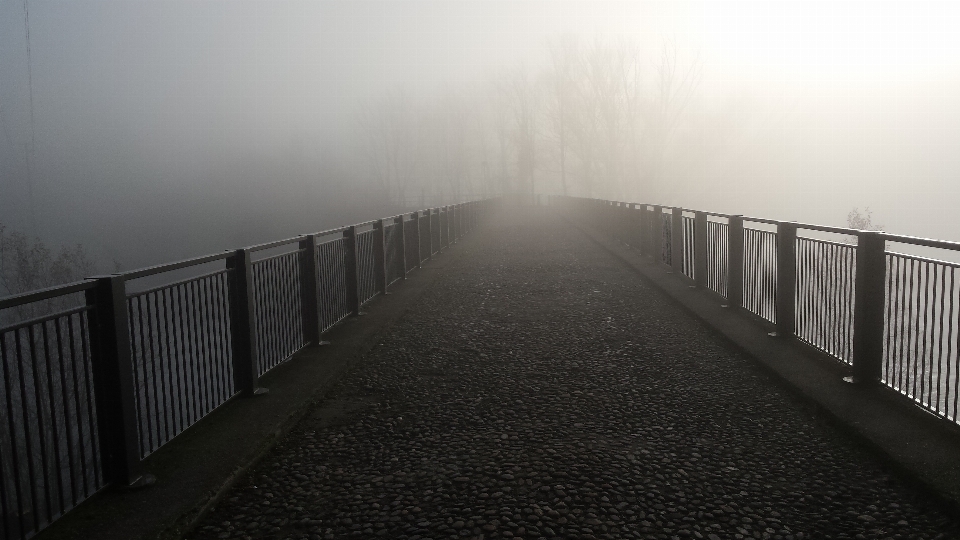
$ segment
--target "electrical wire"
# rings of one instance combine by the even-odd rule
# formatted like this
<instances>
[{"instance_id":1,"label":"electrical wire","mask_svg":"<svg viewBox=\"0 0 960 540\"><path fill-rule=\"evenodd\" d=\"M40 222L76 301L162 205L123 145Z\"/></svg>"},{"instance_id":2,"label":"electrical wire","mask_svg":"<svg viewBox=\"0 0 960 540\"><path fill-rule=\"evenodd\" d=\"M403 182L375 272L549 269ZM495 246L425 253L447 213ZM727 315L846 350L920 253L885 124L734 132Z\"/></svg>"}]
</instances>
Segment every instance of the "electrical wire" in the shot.
<instances>
[{"instance_id":1,"label":"electrical wire","mask_svg":"<svg viewBox=\"0 0 960 540\"><path fill-rule=\"evenodd\" d=\"M31 222L34 236L38 236L38 230L36 216L36 208L34 196L32 166L32 159L35 149L35 126L32 72L32 58L30 38L29 9L28 0L23 0L26 48L28 75L29 103L30 135L30 140L25 145L25 150L26 166Z\"/></svg>"}]
</instances>

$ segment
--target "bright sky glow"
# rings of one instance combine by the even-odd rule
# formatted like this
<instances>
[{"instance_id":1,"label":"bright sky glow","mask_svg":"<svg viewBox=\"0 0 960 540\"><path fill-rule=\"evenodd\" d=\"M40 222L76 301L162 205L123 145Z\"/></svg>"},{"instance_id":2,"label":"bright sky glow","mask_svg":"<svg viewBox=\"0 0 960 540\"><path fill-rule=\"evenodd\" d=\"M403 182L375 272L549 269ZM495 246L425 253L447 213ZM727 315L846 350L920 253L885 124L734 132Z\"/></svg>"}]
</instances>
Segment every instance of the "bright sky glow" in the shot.
<instances>
[{"instance_id":1,"label":"bright sky glow","mask_svg":"<svg viewBox=\"0 0 960 540\"><path fill-rule=\"evenodd\" d=\"M703 4L702 17L705 54L714 62L722 65L725 72L779 72L790 78L848 78L893 79L905 77L926 77L960 73L960 2L804 1L707 2Z\"/></svg>"}]
</instances>

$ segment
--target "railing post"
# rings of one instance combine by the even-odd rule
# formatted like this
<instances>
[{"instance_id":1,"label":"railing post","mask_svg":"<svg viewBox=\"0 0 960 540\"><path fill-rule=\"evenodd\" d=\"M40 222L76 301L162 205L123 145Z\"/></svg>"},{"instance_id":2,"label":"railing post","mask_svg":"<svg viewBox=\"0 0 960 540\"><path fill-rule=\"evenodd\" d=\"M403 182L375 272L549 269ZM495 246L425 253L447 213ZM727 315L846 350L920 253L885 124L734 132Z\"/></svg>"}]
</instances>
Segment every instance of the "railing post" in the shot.
<instances>
[{"instance_id":1,"label":"railing post","mask_svg":"<svg viewBox=\"0 0 960 540\"><path fill-rule=\"evenodd\" d=\"M640 223L639 232L640 236L639 247L641 256L647 256L651 254L649 238L649 212L647 204L640 204L640 217L639 219Z\"/></svg>"},{"instance_id":2,"label":"railing post","mask_svg":"<svg viewBox=\"0 0 960 540\"><path fill-rule=\"evenodd\" d=\"M682 274L684 254L683 243L683 234L682 209L676 208L672 208L671 231L671 262L674 273Z\"/></svg>"},{"instance_id":3,"label":"railing post","mask_svg":"<svg viewBox=\"0 0 960 540\"><path fill-rule=\"evenodd\" d=\"M696 287L701 288L706 288L707 264L707 224L708 218L705 212L699 211L695 213L694 232L694 272Z\"/></svg>"},{"instance_id":4,"label":"railing post","mask_svg":"<svg viewBox=\"0 0 960 540\"><path fill-rule=\"evenodd\" d=\"M91 360L97 412L97 425L102 467L105 480L110 483L121 483L133 487L149 485L155 482L153 475L143 474L140 453L136 392L124 276L117 275L95 277L96 287L86 292L86 303L94 307L91 329Z\"/></svg>"},{"instance_id":5,"label":"railing post","mask_svg":"<svg viewBox=\"0 0 960 540\"><path fill-rule=\"evenodd\" d=\"M631 230L628 223L629 209L633 206L625 202L621 202L619 206L618 217L618 228L620 231L620 239L622 244L629 245L631 237L630 232Z\"/></svg>"},{"instance_id":6,"label":"railing post","mask_svg":"<svg viewBox=\"0 0 960 540\"><path fill-rule=\"evenodd\" d=\"M744 250L743 219L741 215L730 215L728 219L728 254L727 261L728 265L727 274L727 296L728 306L734 308L741 308L743 303L743 284Z\"/></svg>"},{"instance_id":7,"label":"railing post","mask_svg":"<svg viewBox=\"0 0 960 540\"><path fill-rule=\"evenodd\" d=\"M447 242L444 248L450 249L450 244L453 244L452 239L450 234L453 220L450 219L450 209L454 207L448 204L447 206L443 207L443 229L447 234Z\"/></svg>"},{"instance_id":8,"label":"railing post","mask_svg":"<svg viewBox=\"0 0 960 540\"><path fill-rule=\"evenodd\" d=\"M352 315L357 316L361 314L360 307L360 302L359 257L357 226L349 226L344 232L345 244L345 263L346 269L345 273L347 293L347 304Z\"/></svg>"},{"instance_id":9,"label":"railing post","mask_svg":"<svg viewBox=\"0 0 960 540\"><path fill-rule=\"evenodd\" d=\"M642 235L640 221L640 215L639 204L632 204L628 205L629 209L627 215L627 225L630 231L630 246L639 252L642 241Z\"/></svg>"},{"instance_id":10,"label":"railing post","mask_svg":"<svg viewBox=\"0 0 960 540\"><path fill-rule=\"evenodd\" d=\"M663 257L663 212L661 206L655 205L652 212L649 230L649 240L651 247L651 255L656 262L661 262Z\"/></svg>"},{"instance_id":11,"label":"railing post","mask_svg":"<svg viewBox=\"0 0 960 540\"><path fill-rule=\"evenodd\" d=\"M445 247L448 248L455 242L454 219L454 205L447 205L444 210L445 218L445 230L447 234L447 239Z\"/></svg>"},{"instance_id":12,"label":"railing post","mask_svg":"<svg viewBox=\"0 0 960 540\"><path fill-rule=\"evenodd\" d=\"M414 225L416 240L416 252L417 268L422 269L422 260L421 233L420 221L421 221L420 211L417 211L412 214L413 218L412 222Z\"/></svg>"},{"instance_id":13,"label":"railing post","mask_svg":"<svg viewBox=\"0 0 960 540\"><path fill-rule=\"evenodd\" d=\"M446 217L445 229L447 233L447 238L446 247L448 248L455 243L455 218L454 220L455 205L447 205L445 208L445 219Z\"/></svg>"},{"instance_id":14,"label":"railing post","mask_svg":"<svg viewBox=\"0 0 960 540\"><path fill-rule=\"evenodd\" d=\"M795 316L796 280L796 237L797 227L795 223L785 222L777 222L777 284L776 297L777 337L793 337L796 332Z\"/></svg>"},{"instance_id":15,"label":"railing post","mask_svg":"<svg viewBox=\"0 0 960 540\"><path fill-rule=\"evenodd\" d=\"M374 223L373 236L374 266L374 276L377 292L383 294L387 294L387 275L386 260L385 225L383 219L379 219Z\"/></svg>"},{"instance_id":16,"label":"railing post","mask_svg":"<svg viewBox=\"0 0 960 540\"><path fill-rule=\"evenodd\" d=\"M612 201L607 201L606 211L605 216L606 216L605 223L606 221L607 234L612 237L616 237L616 203Z\"/></svg>"},{"instance_id":17,"label":"railing post","mask_svg":"<svg viewBox=\"0 0 960 540\"><path fill-rule=\"evenodd\" d=\"M853 364L854 382L868 384L878 383L882 377L883 342L886 268L885 240L880 232L861 232L858 236L858 242L856 252L856 269L855 286Z\"/></svg>"},{"instance_id":18,"label":"railing post","mask_svg":"<svg viewBox=\"0 0 960 540\"><path fill-rule=\"evenodd\" d=\"M461 207L458 203L453 206L453 221L454 237L455 241L459 241L461 236L460 223L460 219Z\"/></svg>"},{"instance_id":19,"label":"railing post","mask_svg":"<svg viewBox=\"0 0 960 540\"><path fill-rule=\"evenodd\" d=\"M611 210L610 217L611 223L611 233L613 234L613 238L623 244L623 212L620 211L623 205L623 203L614 200Z\"/></svg>"},{"instance_id":20,"label":"railing post","mask_svg":"<svg viewBox=\"0 0 960 540\"><path fill-rule=\"evenodd\" d=\"M254 305L254 287L250 252L245 249L238 249L227 259L229 300L230 304L230 326L231 334L235 391L245 397L249 397L268 393L267 389L259 387L259 372Z\"/></svg>"},{"instance_id":21,"label":"railing post","mask_svg":"<svg viewBox=\"0 0 960 540\"><path fill-rule=\"evenodd\" d=\"M438 252L442 252L448 247L447 212L447 206L441 206L438 210L438 221L440 233L439 236L439 243Z\"/></svg>"},{"instance_id":22,"label":"railing post","mask_svg":"<svg viewBox=\"0 0 960 540\"><path fill-rule=\"evenodd\" d=\"M427 260L432 260L433 250L433 229L432 216L435 209L428 209L424 212L426 212L427 221L427 225L428 251L428 255Z\"/></svg>"},{"instance_id":23,"label":"railing post","mask_svg":"<svg viewBox=\"0 0 960 540\"><path fill-rule=\"evenodd\" d=\"M395 227L395 235L398 239L398 255L400 275L403 280L407 279L406 245L405 222L405 216L402 214L394 219Z\"/></svg>"},{"instance_id":24,"label":"railing post","mask_svg":"<svg viewBox=\"0 0 960 540\"><path fill-rule=\"evenodd\" d=\"M308 345L318 345L321 341L318 296L318 277L316 235L304 235L299 243L299 249L301 250L300 267L301 299L301 311L304 339Z\"/></svg>"}]
</instances>

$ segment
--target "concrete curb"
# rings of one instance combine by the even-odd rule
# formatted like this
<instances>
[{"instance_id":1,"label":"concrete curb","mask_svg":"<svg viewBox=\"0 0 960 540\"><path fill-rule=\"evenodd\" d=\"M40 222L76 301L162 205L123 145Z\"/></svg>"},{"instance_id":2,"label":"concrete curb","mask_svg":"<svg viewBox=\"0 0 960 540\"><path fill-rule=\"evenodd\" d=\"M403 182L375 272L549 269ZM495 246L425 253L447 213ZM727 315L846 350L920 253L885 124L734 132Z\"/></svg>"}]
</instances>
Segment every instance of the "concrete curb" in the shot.
<instances>
[{"instance_id":1,"label":"concrete curb","mask_svg":"<svg viewBox=\"0 0 960 540\"><path fill-rule=\"evenodd\" d=\"M960 512L960 428L912 405L894 392L883 388L863 388L843 382L845 367L797 341L772 338L767 334L773 328L759 322L753 315L721 307L721 298L711 292L693 288L691 280L677 277L666 267L641 256L638 251L604 235L587 225L565 217L566 221L579 230L704 324L725 341L751 358L794 393L810 404L877 456L887 467L896 471L908 482L931 494L951 512Z\"/></svg>"}]
</instances>

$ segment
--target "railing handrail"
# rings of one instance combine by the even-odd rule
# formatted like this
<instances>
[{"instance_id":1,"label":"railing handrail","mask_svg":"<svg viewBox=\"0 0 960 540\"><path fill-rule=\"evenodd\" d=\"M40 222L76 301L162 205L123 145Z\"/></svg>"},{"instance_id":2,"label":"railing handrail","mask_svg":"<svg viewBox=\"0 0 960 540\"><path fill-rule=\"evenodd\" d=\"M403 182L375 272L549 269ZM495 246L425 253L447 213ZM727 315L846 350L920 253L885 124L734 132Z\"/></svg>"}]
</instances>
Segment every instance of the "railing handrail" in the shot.
<instances>
[{"instance_id":1,"label":"railing handrail","mask_svg":"<svg viewBox=\"0 0 960 540\"><path fill-rule=\"evenodd\" d=\"M613 204L621 204L648 207L660 207L663 214L670 214L668 210L677 209L686 212L694 213L701 212L709 216L715 216L727 218L738 216L744 221L774 225L782 223L790 223L801 229L818 231L853 236L869 233L878 233L887 241L917 245L936 248L960 251L960 241L950 241L907 235L900 235L883 231L831 226L786 220L782 220L744 215L701 210L686 207L649 203L626 203L618 201L580 197L569 197L574 199L593 200Z\"/></svg>"},{"instance_id":2,"label":"railing handrail","mask_svg":"<svg viewBox=\"0 0 960 540\"><path fill-rule=\"evenodd\" d=\"M199 265L226 259L232 255L233 250L223 253L200 256L173 262L160 264L140 269L120 272L116 274L122 276L128 280L137 279L166 272Z\"/></svg>"},{"instance_id":3,"label":"railing handrail","mask_svg":"<svg viewBox=\"0 0 960 540\"><path fill-rule=\"evenodd\" d=\"M83 280L66 284L53 286L0 298L0 310L13 308L21 305L28 304L62 296L69 294L83 292L92 289L96 286L95 282L90 280Z\"/></svg>"}]
</instances>

